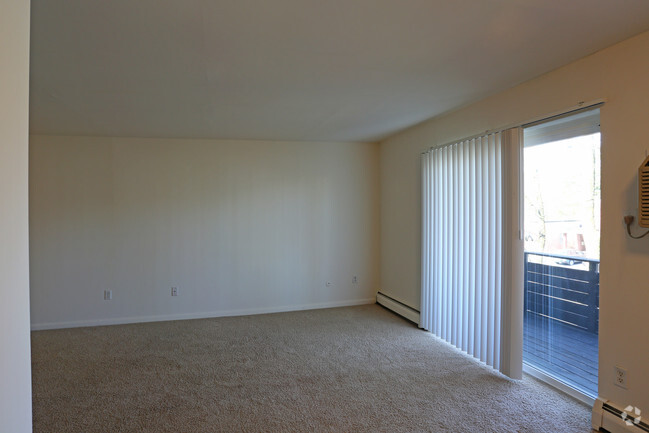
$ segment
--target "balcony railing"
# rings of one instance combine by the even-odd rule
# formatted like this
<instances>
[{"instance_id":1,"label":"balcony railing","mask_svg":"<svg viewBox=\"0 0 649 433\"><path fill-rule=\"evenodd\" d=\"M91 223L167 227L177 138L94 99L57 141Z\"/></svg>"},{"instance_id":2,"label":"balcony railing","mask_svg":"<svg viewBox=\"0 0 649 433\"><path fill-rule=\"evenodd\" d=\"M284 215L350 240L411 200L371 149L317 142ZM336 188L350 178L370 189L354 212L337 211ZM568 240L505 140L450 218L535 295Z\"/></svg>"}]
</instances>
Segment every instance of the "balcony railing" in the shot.
<instances>
[{"instance_id":1,"label":"balcony railing","mask_svg":"<svg viewBox=\"0 0 649 433\"><path fill-rule=\"evenodd\" d=\"M599 308L599 260L588 259L581 257L532 252L525 252L525 287L524 308L526 315L537 316L578 328L594 334L598 334Z\"/></svg>"},{"instance_id":2,"label":"balcony railing","mask_svg":"<svg viewBox=\"0 0 649 433\"><path fill-rule=\"evenodd\" d=\"M593 398L597 396L598 374L599 261L580 257L531 252L525 252L525 284L524 351L523 358L526 363Z\"/></svg>"}]
</instances>

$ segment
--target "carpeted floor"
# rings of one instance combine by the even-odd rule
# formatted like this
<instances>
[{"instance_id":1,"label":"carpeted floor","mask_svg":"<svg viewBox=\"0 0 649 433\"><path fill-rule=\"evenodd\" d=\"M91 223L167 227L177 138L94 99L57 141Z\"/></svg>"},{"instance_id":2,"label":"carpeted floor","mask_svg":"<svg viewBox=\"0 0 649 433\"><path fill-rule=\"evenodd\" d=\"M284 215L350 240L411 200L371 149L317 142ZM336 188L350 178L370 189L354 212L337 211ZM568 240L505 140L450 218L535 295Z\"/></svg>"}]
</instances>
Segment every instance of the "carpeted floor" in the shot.
<instances>
[{"instance_id":1,"label":"carpeted floor","mask_svg":"<svg viewBox=\"0 0 649 433\"><path fill-rule=\"evenodd\" d=\"M378 305L251 316L32 332L34 433L157 432L462 432L590 432L590 408L528 377L521 381L511 381Z\"/></svg>"}]
</instances>

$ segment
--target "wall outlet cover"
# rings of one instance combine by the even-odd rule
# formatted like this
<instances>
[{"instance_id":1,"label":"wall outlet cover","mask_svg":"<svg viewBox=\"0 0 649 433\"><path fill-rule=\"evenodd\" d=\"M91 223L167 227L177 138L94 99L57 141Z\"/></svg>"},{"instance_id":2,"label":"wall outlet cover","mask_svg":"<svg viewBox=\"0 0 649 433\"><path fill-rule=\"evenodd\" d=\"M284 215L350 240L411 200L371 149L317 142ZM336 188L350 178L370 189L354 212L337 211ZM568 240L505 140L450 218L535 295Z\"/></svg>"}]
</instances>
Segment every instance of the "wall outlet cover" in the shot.
<instances>
[{"instance_id":1,"label":"wall outlet cover","mask_svg":"<svg viewBox=\"0 0 649 433\"><path fill-rule=\"evenodd\" d=\"M616 366L615 367L615 371L614 384L622 388L627 389L627 374L626 370L620 367Z\"/></svg>"}]
</instances>

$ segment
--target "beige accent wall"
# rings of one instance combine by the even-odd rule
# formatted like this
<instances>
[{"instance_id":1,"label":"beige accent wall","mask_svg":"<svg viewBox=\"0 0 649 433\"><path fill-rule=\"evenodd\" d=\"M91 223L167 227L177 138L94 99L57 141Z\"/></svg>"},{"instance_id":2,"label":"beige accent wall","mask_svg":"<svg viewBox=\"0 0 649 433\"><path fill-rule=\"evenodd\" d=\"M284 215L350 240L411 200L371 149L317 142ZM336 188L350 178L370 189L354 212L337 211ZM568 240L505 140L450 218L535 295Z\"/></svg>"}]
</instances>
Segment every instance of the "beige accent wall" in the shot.
<instances>
[{"instance_id":1,"label":"beige accent wall","mask_svg":"<svg viewBox=\"0 0 649 433\"><path fill-rule=\"evenodd\" d=\"M31 411L31 378L29 316L28 210L28 110L30 5L28 1L8 0L2 3L0 20L0 277L0 431L19 433L32 432Z\"/></svg>"},{"instance_id":2,"label":"beige accent wall","mask_svg":"<svg viewBox=\"0 0 649 433\"><path fill-rule=\"evenodd\" d=\"M580 102L606 98L607 102L601 110L602 154L602 220L601 255L599 395L623 407L630 404L649 412L649 239L633 240L626 236L622 217L628 213L637 214L637 169L649 147L646 137L649 112L649 33L644 33L602 51L447 115L429 121L386 140L380 145L381 205L381 291L417 309L420 305L420 153L432 145L441 144L489 130L523 122L575 106ZM613 385L613 372L616 365L628 370L628 391Z\"/></svg>"},{"instance_id":3,"label":"beige accent wall","mask_svg":"<svg viewBox=\"0 0 649 433\"><path fill-rule=\"evenodd\" d=\"M34 329L241 314L372 303L378 286L379 220L378 144L354 143L312 143L43 136L30 137L31 312ZM110 289L114 299L103 301L103 292ZM171 287L178 287L178 297L171 297Z\"/></svg>"}]
</instances>

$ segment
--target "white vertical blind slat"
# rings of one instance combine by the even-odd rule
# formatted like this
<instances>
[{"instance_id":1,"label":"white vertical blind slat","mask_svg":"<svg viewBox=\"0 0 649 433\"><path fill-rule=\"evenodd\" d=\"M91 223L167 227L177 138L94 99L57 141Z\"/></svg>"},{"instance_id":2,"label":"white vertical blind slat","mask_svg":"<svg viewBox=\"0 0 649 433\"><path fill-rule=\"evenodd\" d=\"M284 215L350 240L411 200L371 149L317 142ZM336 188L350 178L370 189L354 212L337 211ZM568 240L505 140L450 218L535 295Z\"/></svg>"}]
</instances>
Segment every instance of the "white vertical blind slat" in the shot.
<instances>
[{"instance_id":1,"label":"white vertical blind slat","mask_svg":"<svg viewBox=\"0 0 649 433\"><path fill-rule=\"evenodd\" d=\"M495 218L497 222L495 229L496 246L494 255L496 262L495 270L496 274L495 286L494 335L494 368L500 369L502 313L501 315L502 299L502 277L504 265L503 248L504 237L503 228L503 212L504 208L503 197L503 187L502 183L503 175L501 136L499 132L495 148L496 152L495 159L495 171L498 175L500 179L496 183L496 195L497 199L495 208L496 212Z\"/></svg>"},{"instance_id":2,"label":"white vertical blind slat","mask_svg":"<svg viewBox=\"0 0 649 433\"><path fill-rule=\"evenodd\" d=\"M431 185L429 180L430 174L428 167L430 156L424 155L421 161L421 166L423 179L422 190L422 240L422 285L426 286L430 284L430 276L428 270L431 264L432 258L430 255L430 239L429 228L430 224L429 205L430 194L429 190ZM429 310L425 310L421 312L421 324L425 329L428 321ZM430 291L422 291L422 305L429 304Z\"/></svg>"},{"instance_id":3,"label":"white vertical blind slat","mask_svg":"<svg viewBox=\"0 0 649 433\"><path fill-rule=\"evenodd\" d=\"M460 222L462 219L457 217L460 213L460 200L457 199L461 193L460 177L460 146L453 146L453 191L452 195L453 199L453 213L448 217L453 223L453 241L451 245L453 249L453 281L451 285L452 289L453 307L451 310L451 342L454 346L459 347L457 335L458 331L459 301L458 297L460 289L459 284L460 284L459 277L460 259L459 255L462 248L460 236Z\"/></svg>"},{"instance_id":4,"label":"white vertical blind slat","mask_svg":"<svg viewBox=\"0 0 649 433\"><path fill-rule=\"evenodd\" d=\"M480 331L482 324L482 239L480 235L483 231L478 227L478 223L482 223L484 220L482 217L482 195L477 188L473 188L476 196L476 235L475 240L476 244L475 261L476 265L475 290L476 302L474 306L476 313L474 333L475 345L474 355L479 359L482 351L482 335ZM474 161L476 165L476 181L482 178L482 146L480 146L480 140L475 140L474 143L476 150L476 160ZM478 183L473 185L480 185Z\"/></svg>"},{"instance_id":5,"label":"white vertical blind slat","mask_svg":"<svg viewBox=\"0 0 649 433\"><path fill-rule=\"evenodd\" d=\"M488 248L488 286L487 327L486 333L487 343L487 356L486 363L493 366L494 336L494 330L493 317L495 308L494 301L494 285L495 277L494 260L495 238L495 203L496 199L495 194L495 187L492 181L492 176L494 175L495 165L494 157L495 157L493 136L488 136L487 142L488 150L488 162L489 178L487 179L488 191L488 198L489 214L487 232L489 240L487 244Z\"/></svg>"},{"instance_id":6,"label":"white vertical blind slat","mask_svg":"<svg viewBox=\"0 0 649 433\"><path fill-rule=\"evenodd\" d=\"M483 220L480 227L481 231L480 239L482 240L482 254L481 261L483 264L482 280L483 300L480 306L481 312L481 325L480 329L481 343L481 350L479 359L486 363L488 359L488 338L487 340L488 324L489 292L489 232L490 215L489 204L489 187L488 183L489 177L489 157L488 138L482 139L481 137L480 141L483 152L483 157L481 160L483 174L482 191Z\"/></svg>"},{"instance_id":7,"label":"white vertical blind slat","mask_svg":"<svg viewBox=\"0 0 649 433\"><path fill-rule=\"evenodd\" d=\"M445 251L444 236L445 233L441 217L435 213L437 220L437 238L438 242L435 241L437 253L437 260L435 264L435 267L437 274L436 282L438 283L438 287L442 287L445 283L441 264L443 260L443 252ZM441 335L444 321L443 311L444 301L442 290L437 290L436 300L437 302L435 309L437 316L437 324L436 335ZM441 170L437 170L435 174L437 184L436 189L438 193L437 201L431 205L435 206L441 201L445 199L444 192L444 185L441 181L443 178L444 172ZM438 167L444 163L441 153L437 153L435 159L436 163L434 167Z\"/></svg>"},{"instance_id":8,"label":"white vertical blind slat","mask_svg":"<svg viewBox=\"0 0 649 433\"><path fill-rule=\"evenodd\" d=\"M422 156L422 291L421 326L469 354L498 369L500 364L503 236L503 202L501 133L495 133L429 151Z\"/></svg>"},{"instance_id":9,"label":"white vertical blind slat","mask_svg":"<svg viewBox=\"0 0 649 433\"><path fill-rule=\"evenodd\" d=\"M450 169L450 149L447 148L443 153L444 157L444 161L443 168L445 172L444 179L449 179L441 184L445 186L445 194L443 204L443 213L444 227L443 231L444 243L444 247L442 256L444 265L443 274L443 283L442 288L443 292L442 313L444 320L442 331L442 337L450 342L450 318L449 309L452 304L449 296L450 292L450 275L452 270L450 264L450 257L452 253L451 243L449 238L451 233L452 227L448 218L449 210L449 199L451 196L450 189L452 185L452 172Z\"/></svg>"},{"instance_id":10,"label":"white vertical blind slat","mask_svg":"<svg viewBox=\"0 0 649 433\"><path fill-rule=\"evenodd\" d=\"M475 351L475 339L474 335L475 325L475 317L476 311L475 307L476 297L475 289L476 279L476 262L475 258L476 254L476 242L469 242L468 260L469 264L468 299L468 314L469 318L467 326L468 339L469 337L467 352ZM476 227L477 222L475 202L476 202L476 196L475 189L471 188L469 195L468 206L470 210L469 221L469 240L476 239ZM469 144L469 184L472 185L476 183L476 166L475 162L476 154L476 149L475 142L473 139Z\"/></svg>"},{"instance_id":11,"label":"white vertical blind slat","mask_svg":"<svg viewBox=\"0 0 649 433\"><path fill-rule=\"evenodd\" d=\"M463 188L462 199L462 205L463 213L467 217L462 219L462 233L467 235L462 239L462 251L462 321L460 326L462 330L462 344L461 349L466 352L469 348L468 346L469 336L469 263L469 253L471 242L471 237L469 232L470 226L470 207L468 201L470 190ZM469 185L469 156L470 144L463 149L462 166L462 185Z\"/></svg>"}]
</instances>

